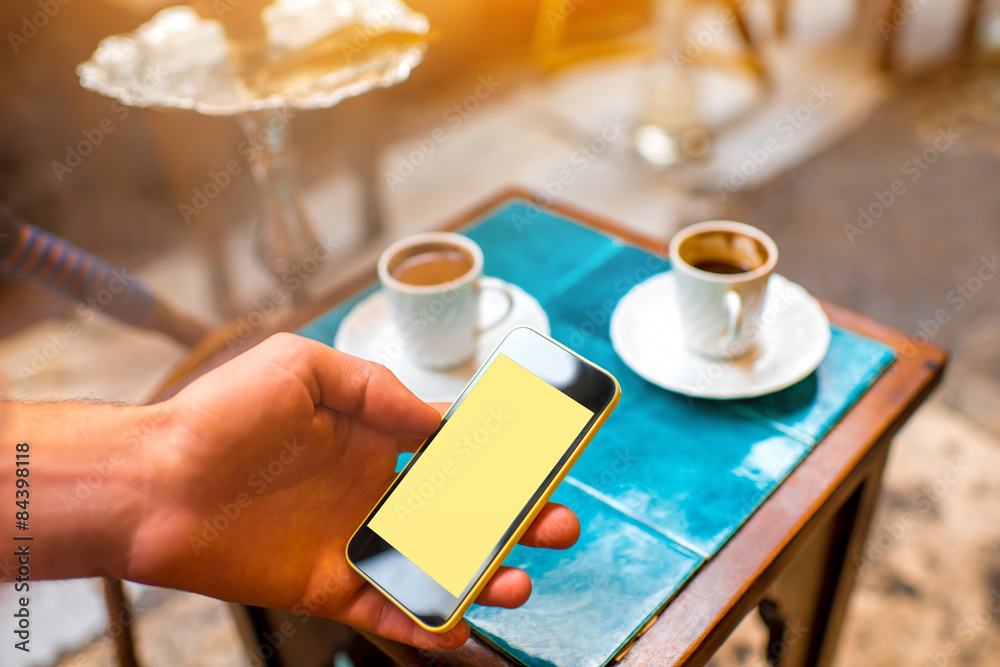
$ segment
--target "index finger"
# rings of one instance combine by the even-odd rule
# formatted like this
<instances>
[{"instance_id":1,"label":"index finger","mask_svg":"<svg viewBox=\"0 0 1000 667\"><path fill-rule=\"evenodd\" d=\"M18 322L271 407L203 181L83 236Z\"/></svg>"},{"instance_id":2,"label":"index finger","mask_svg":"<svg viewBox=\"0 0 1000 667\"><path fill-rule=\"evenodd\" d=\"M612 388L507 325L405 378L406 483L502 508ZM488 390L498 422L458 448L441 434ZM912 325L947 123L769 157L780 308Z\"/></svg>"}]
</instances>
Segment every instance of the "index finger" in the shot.
<instances>
[{"instance_id":1,"label":"index finger","mask_svg":"<svg viewBox=\"0 0 1000 667\"><path fill-rule=\"evenodd\" d=\"M414 453L422 445L426 438L419 437L417 438L402 438L399 442L398 447L399 453ZM428 404L438 412L441 419L451 406L451 404L443 402L432 402Z\"/></svg>"},{"instance_id":2,"label":"index finger","mask_svg":"<svg viewBox=\"0 0 1000 667\"><path fill-rule=\"evenodd\" d=\"M296 355L307 364L301 375L310 388L314 403L357 417L362 423L386 432L415 437L426 437L440 424L440 414L405 387L392 372L380 364L364 360L334 349L311 339L285 334L273 338L288 336L293 340L282 344L295 345L302 354Z\"/></svg>"}]
</instances>

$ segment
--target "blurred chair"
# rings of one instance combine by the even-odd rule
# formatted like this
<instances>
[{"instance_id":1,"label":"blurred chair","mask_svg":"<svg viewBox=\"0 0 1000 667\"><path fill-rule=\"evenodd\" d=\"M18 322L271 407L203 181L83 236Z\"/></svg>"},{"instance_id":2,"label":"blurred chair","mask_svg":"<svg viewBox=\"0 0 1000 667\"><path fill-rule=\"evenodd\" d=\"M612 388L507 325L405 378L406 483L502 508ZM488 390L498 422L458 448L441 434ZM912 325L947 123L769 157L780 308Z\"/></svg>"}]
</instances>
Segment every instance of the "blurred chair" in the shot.
<instances>
[{"instance_id":1,"label":"blurred chair","mask_svg":"<svg viewBox=\"0 0 1000 667\"><path fill-rule=\"evenodd\" d=\"M859 27L870 29L869 22L874 21L875 29L881 39L877 54L879 67L885 71L892 70L897 54L897 47L899 36L911 14L905 6L905 0L859 0L858 7ZM965 59L972 53L979 19L983 12L984 6L983 0L965 0L965 14L962 25L958 48L960 58ZM775 35L780 38L786 37L788 28L788 18L790 0L771 0L773 6Z\"/></svg>"},{"instance_id":2,"label":"blurred chair","mask_svg":"<svg viewBox=\"0 0 1000 667\"><path fill-rule=\"evenodd\" d=\"M651 22L653 11L651 0L587 0L540 0L529 50L533 61L545 69L553 70L582 61L633 52L646 47L635 34Z\"/></svg>"},{"instance_id":3,"label":"blurred chair","mask_svg":"<svg viewBox=\"0 0 1000 667\"><path fill-rule=\"evenodd\" d=\"M21 281L35 285L79 304L93 313L106 315L131 326L161 332L186 347L193 347L208 335L208 327L194 318L178 311L158 298L147 284L126 270L76 246L56 235L28 224L17 218L7 206L0 204L0 271ZM103 584L110 628L119 667L133 667L137 665L131 628L134 618L120 581L105 577Z\"/></svg>"},{"instance_id":4,"label":"blurred chair","mask_svg":"<svg viewBox=\"0 0 1000 667\"><path fill-rule=\"evenodd\" d=\"M884 70L892 69L896 55L896 47L899 34L904 28L905 21L897 17L909 17L904 7L904 0L890 0L884 2L885 10L878 22L878 26L886 26L891 29L884 33L879 59L879 65ZM965 0L965 12L959 44L959 57L966 60L973 50L979 17L983 14L984 0Z\"/></svg>"},{"instance_id":5,"label":"blurred chair","mask_svg":"<svg viewBox=\"0 0 1000 667\"><path fill-rule=\"evenodd\" d=\"M131 326L163 333L186 347L193 347L208 334L208 327L194 318L178 311L157 297L146 283L126 270L76 246L52 233L40 229L18 219L7 206L0 207L0 270L14 278L37 286L75 302L97 314L105 314Z\"/></svg>"},{"instance_id":6,"label":"blurred chair","mask_svg":"<svg viewBox=\"0 0 1000 667\"><path fill-rule=\"evenodd\" d=\"M699 12L707 7L717 8L720 14L729 12L742 48L736 52L714 48L710 45L701 48L689 58L699 66L744 72L763 82L769 78L757 43L750 33L741 7L744 3L739 0L629 0L625 2L566 0L541 0L529 51L534 62L545 69L554 70L586 60L628 53L660 50L661 33L668 32L675 36L668 47L687 57L682 48L689 25L700 16ZM641 36L641 29L653 26L652 40L649 36Z\"/></svg>"}]
</instances>

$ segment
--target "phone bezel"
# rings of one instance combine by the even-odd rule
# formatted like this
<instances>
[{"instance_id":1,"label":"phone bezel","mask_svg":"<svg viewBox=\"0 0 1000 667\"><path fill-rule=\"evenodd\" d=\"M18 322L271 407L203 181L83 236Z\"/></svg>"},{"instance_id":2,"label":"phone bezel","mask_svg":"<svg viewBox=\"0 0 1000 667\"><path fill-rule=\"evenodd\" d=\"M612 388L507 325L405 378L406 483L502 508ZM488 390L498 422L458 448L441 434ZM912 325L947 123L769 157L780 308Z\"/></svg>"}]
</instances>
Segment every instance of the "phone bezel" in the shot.
<instances>
[{"instance_id":1,"label":"phone bezel","mask_svg":"<svg viewBox=\"0 0 1000 667\"><path fill-rule=\"evenodd\" d=\"M420 447L352 537L347 546L347 556L351 566L422 626L433 631L444 632L455 624L485 583L484 579L495 570L545 501L617 402L620 392L617 382L610 374L555 341L528 327L517 327L510 331L480 368L442 419L441 426ZM500 537L488 556L459 597L455 597L369 528L369 522L461 404L496 358L502 354L593 412L593 416L572 442L529 500Z\"/></svg>"}]
</instances>

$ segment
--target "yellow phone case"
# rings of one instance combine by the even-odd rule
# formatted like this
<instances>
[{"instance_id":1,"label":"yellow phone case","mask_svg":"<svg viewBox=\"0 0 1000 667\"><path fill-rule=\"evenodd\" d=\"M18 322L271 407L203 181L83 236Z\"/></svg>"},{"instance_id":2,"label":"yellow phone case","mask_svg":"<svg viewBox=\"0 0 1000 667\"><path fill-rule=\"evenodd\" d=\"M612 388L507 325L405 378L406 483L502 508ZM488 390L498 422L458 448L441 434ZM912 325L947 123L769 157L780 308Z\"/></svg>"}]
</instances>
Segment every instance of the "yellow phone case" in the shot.
<instances>
[{"instance_id":1,"label":"yellow phone case","mask_svg":"<svg viewBox=\"0 0 1000 667\"><path fill-rule=\"evenodd\" d=\"M561 466L556 475L507 542L501 548L472 588L463 598L453 614L440 626L429 626L402 605L396 603L389 592L384 589L353 563L345 550L345 557L352 568L397 606L421 627L430 631L440 633L446 632L455 626L489 581L538 514L597 432L602 427L619 401L621 393L619 383L610 373L545 335L536 330L531 329L553 344L565 350L583 362L603 373L614 382L615 391L612 399L585 434L569 459ZM348 540L348 546L353 540L358 530L372 519L375 509L373 508ZM415 455L399 474L404 475L417 458ZM388 489L374 506L378 508L389 492ZM463 395L472 383L471 379L462 391ZM427 444L426 440L417 451L421 451Z\"/></svg>"}]
</instances>

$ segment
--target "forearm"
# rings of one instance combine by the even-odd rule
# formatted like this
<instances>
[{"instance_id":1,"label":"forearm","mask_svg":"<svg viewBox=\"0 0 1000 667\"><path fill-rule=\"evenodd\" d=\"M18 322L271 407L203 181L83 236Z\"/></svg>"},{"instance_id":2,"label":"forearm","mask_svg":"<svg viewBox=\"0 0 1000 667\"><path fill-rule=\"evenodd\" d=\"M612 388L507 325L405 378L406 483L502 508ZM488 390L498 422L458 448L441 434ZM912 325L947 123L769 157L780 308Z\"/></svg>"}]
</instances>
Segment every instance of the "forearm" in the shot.
<instances>
[{"instance_id":1,"label":"forearm","mask_svg":"<svg viewBox=\"0 0 1000 667\"><path fill-rule=\"evenodd\" d=\"M20 547L30 545L32 579L51 579L102 575L121 576L126 569L131 536L142 514L149 450L144 445L163 420L159 406L137 407L74 403L31 404L0 402L0 539ZM0 559L0 577L11 580L11 569ZM15 536L32 540L12 540Z\"/></svg>"}]
</instances>

